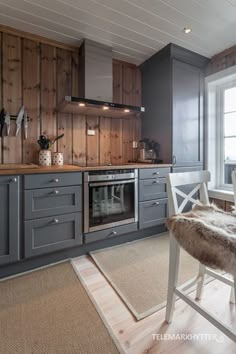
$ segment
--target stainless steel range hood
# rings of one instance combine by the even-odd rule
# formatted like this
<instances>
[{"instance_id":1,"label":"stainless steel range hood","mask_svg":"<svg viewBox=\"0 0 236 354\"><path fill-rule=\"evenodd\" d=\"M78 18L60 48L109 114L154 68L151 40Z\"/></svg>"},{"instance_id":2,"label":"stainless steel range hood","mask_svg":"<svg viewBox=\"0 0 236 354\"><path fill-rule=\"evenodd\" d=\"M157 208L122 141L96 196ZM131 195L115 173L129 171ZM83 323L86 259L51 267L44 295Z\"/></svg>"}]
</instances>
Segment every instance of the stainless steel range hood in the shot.
<instances>
[{"instance_id":1,"label":"stainless steel range hood","mask_svg":"<svg viewBox=\"0 0 236 354\"><path fill-rule=\"evenodd\" d=\"M85 39L79 50L79 97L70 96L66 96L64 100L58 105L58 110L64 112L109 117L119 118L125 116L133 114L138 114L145 111L143 107L129 106L112 102L113 90L112 65L112 48L108 46L89 40Z\"/></svg>"}]
</instances>

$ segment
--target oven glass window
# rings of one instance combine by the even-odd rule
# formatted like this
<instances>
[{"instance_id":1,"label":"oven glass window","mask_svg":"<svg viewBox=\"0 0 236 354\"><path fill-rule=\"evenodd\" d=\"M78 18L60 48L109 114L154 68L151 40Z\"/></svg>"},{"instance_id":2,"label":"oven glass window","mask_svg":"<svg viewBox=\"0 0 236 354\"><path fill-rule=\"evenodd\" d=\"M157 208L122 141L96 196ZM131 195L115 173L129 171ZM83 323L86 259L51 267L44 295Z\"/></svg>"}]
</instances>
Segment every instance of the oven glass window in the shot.
<instances>
[{"instance_id":1,"label":"oven glass window","mask_svg":"<svg viewBox=\"0 0 236 354\"><path fill-rule=\"evenodd\" d=\"M134 183L123 183L118 184L93 186L94 185L90 184L89 191L89 227L91 228L112 223L118 222L122 223L124 221L135 217L135 205L134 207L135 194Z\"/></svg>"}]
</instances>

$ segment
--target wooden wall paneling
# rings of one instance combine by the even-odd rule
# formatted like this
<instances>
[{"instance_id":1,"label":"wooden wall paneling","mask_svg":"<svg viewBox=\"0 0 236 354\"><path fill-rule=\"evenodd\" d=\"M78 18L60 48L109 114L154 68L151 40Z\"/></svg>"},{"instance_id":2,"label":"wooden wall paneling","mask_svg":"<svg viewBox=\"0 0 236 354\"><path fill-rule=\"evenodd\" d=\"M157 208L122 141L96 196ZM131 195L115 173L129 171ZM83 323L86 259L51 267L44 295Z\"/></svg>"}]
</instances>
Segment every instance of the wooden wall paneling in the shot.
<instances>
[{"instance_id":1,"label":"wooden wall paneling","mask_svg":"<svg viewBox=\"0 0 236 354\"><path fill-rule=\"evenodd\" d=\"M57 48L57 104L62 100L64 96L71 94L72 86L72 76L71 72L72 68L71 52L67 50ZM62 152L64 155L64 162L68 164L72 164L72 114L58 112L58 129L57 133L59 135L64 133L64 137L58 141L58 152Z\"/></svg>"},{"instance_id":2,"label":"wooden wall paneling","mask_svg":"<svg viewBox=\"0 0 236 354\"><path fill-rule=\"evenodd\" d=\"M99 164L99 117L87 116L86 127L86 134L87 134L87 130L93 130L95 131L95 135L87 135L87 162L87 166L95 166Z\"/></svg>"},{"instance_id":3,"label":"wooden wall paneling","mask_svg":"<svg viewBox=\"0 0 236 354\"><path fill-rule=\"evenodd\" d=\"M122 119L111 119L111 147L112 151L111 162L113 164L122 164L123 160L123 147L122 128Z\"/></svg>"},{"instance_id":4,"label":"wooden wall paneling","mask_svg":"<svg viewBox=\"0 0 236 354\"><path fill-rule=\"evenodd\" d=\"M41 90L41 133L50 137L55 137L57 134L57 125L56 102L56 86L57 82L56 77L56 48L50 45L45 44L41 44L41 80L40 84ZM51 148L52 151L56 151L56 145Z\"/></svg>"},{"instance_id":5,"label":"wooden wall paneling","mask_svg":"<svg viewBox=\"0 0 236 354\"><path fill-rule=\"evenodd\" d=\"M134 131L134 121L133 117L129 117L131 118L125 118L123 119L122 130L123 150L123 162L126 163L131 162L133 159L133 147L132 147Z\"/></svg>"},{"instance_id":6,"label":"wooden wall paneling","mask_svg":"<svg viewBox=\"0 0 236 354\"><path fill-rule=\"evenodd\" d=\"M101 166L102 165L106 165L111 163L111 118L105 117L100 117L100 158L99 158Z\"/></svg>"},{"instance_id":7,"label":"wooden wall paneling","mask_svg":"<svg viewBox=\"0 0 236 354\"><path fill-rule=\"evenodd\" d=\"M21 38L11 35L3 33L2 38L2 61L3 91L2 98L3 96L3 105L6 111L15 116L19 111L21 107L22 103L22 69L21 42ZM17 137L15 136L16 132L16 126L15 121L11 121L11 126L10 137L3 137L3 163L22 163L22 128Z\"/></svg>"},{"instance_id":8,"label":"wooden wall paneling","mask_svg":"<svg viewBox=\"0 0 236 354\"><path fill-rule=\"evenodd\" d=\"M72 138L73 143L72 150L72 154L73 164L77 164L82 166L86 166L86 116L79 115L77 114L73 114L72 119ZM79 95L79 64L78 62L79 56L78 52L73 52L72 55L72 95L77 96Z\"/></svg>"},{"instance_id":9,"label":"wooden wall paneling","mask_svg":"<svg viewBox=\"0 0 236 354\"><path fill-rule=\"evenodd\" d=\"M123 64L122 67L122 102L123 104L132 105L136 105L137 100L136 95L136 68L134 65L130 64Z\"/></svg>"},{"instance_id":10,"label":"wooden wall paneling","mask_svg":"<svg viewBox=\"0 0 236 354\"><path fill-rule=\"evenodd\" d=\"M137 67L135 67L135 104L136 106L140 106L142 105L141 100L141 70Z\"/></svg>"},{"instance_id":11,"label":"wooden wall paneling","mask_svg":"<svg viewBox=\"0 0 236 354\"><path fill-rule=\"evenodd\" d=\"M28 39L23 39L23 102L27 111L27 113L30 119L28 123L28 136L25 140L25 132L23 128L23 163L37 163L38 159L38 150L37 141L40 131L40 46L38 42L32 41Z\"/></svg>"},{"instance_id":12,"label":"wooden wall paneling","mask_svg":"<svg viewBox=\"0 0 236 354\"><path fill-rule=\"evenodd\" d=\"M122 103L122 62L121 62L117 60L113 60L113 102L116 103Z\"/></svg>"}]
</instances>

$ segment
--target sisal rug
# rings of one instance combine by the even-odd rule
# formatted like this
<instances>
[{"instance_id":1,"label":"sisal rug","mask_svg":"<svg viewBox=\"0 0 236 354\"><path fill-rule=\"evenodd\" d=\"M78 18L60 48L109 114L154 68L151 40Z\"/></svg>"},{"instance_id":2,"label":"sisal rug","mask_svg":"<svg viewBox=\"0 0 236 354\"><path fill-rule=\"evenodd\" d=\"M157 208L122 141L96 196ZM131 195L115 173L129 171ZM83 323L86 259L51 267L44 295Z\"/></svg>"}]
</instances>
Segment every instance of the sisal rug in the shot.
<instances>
[{"instance_id":1,"label":"sisal rug","mask_svg":"<svg viewBox=\"0 0 236 354\"><path fill-rule=\"evenodd\" d=\"M128 243L110 248L96 251L89 253L101 271L123 300L131 311L137 320L139 320L149 315L162 308L166 305L168 279L169 257L169 235L167 233L160 235ZM183 250L181 250L180 261L179 286L196 277L198 272L198 262L191 257Z\"/></svg>"},{"instance_id":2,"label":"sisal rug","mask_svg":"<svg viewBox=\"0 0 236 354\"><path fill-rule=\"evenodd\" d=\"M102 354L106 353L113 354L118 354L119 352L97 312L69 262L65 262L10 279L5 280L0 282L0 353L9 354L34 354L38 353L51 354L59 353L68 354Z\"/></svg>"}]
</instances>

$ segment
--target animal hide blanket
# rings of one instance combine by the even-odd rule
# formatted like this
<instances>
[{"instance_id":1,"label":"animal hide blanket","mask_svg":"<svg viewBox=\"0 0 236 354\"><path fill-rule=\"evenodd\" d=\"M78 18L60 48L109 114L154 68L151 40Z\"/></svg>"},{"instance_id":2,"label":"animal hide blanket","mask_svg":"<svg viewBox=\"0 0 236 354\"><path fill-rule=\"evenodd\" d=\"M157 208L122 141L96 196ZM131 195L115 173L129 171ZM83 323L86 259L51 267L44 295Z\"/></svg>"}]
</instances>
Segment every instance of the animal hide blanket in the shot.
<instances>
[{"instance_id":1,"label":"animal hide blanket","mask_svg":"<svg viewBox=\"0 0 236 354\"><path fill-rule=\"evenodd\" d=\"M205 265L214 269L219 269L231 274L236 275L236 215L232 213L226 212L218 208L214 204L206 205L202 204L200 205L195 205L192 211L170 217L167 221L167 226L180 245L191 255Z\"/></svg>"}]
</instances>

